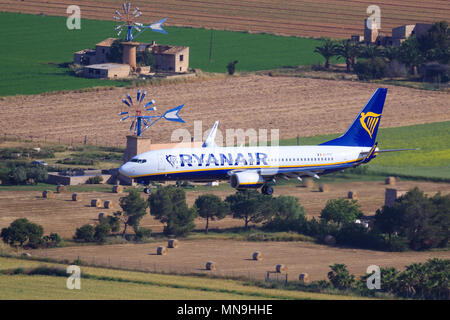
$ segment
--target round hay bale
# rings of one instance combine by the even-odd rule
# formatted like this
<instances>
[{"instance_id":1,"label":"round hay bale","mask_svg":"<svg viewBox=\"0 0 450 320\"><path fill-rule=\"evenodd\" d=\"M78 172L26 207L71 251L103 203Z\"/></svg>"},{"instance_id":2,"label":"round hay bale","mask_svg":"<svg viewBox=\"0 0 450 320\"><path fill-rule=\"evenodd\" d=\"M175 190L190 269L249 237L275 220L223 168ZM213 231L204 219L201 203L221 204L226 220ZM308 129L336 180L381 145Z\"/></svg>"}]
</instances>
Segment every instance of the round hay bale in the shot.
<instances>
[{"instance_id":1,"label":"round hay bale","mask_svg":"<svg viewBox=\"0 0 450 320\"><path fill-rule=\"evenodd\" d=\"M167 251L168 251L166 247L162 246L159 246L157 249L157 254L160 255L167 255Z\"/></svg>"},{"instance_id":2,"label":"round hay bale","mask_svg":"<svg viewBox=\"0 0 450 320\"><path fill-rule=\"evenodd\" d=\"M67 187L65 185L59 184L61 185L57 185L57 190L56 188L57 193L62 193L67 192Z\"/></svg>"},{"instance_id":3,"label":"round hay bale","mask_svg":"<svg viewBox=\"0 0 450 320\"><path fill-rule=\"evenodd\" d=\"M101 207L102 203L100 199L92 199L91 202L91 207Z\"/></svg>"},{"instance_id":4,"label":"round hay bale","mask_svg":"<svg viewBox=\"0 0 450 320\"><path fill-rule=\"evenodd\" d=\"M287 271L287 266L286 266L283 264L277 264L276 267L276 271L277 273L281 273Z\"/></svg>"},{"instance_id":5,"label":"round hay bale","mask_svg":"<svg viewBox=\"0 0 450 320\"><path fill-rule=\"evenodd\" d=\"M304 187L309 188L307 189L311 189L313 188L315 184L313 180L311 179L305 179L304 182Z\"/></svg>"},{"instance_id":6,"label":"round hay bale","mask_svg":"<svg viewBox=\"0 0 450 320\"><path fill-rule=\"evenodd\" d=\"M396 181L396 178L391 176L391 177L386 178L385 183L387 185L395 185Z\"/></svg>"},{"instance_id":7,"label":"round hay bale","mask_svg":"<svg viewBox=\"0 0 450 320\"><path fill-rule=\"evenodd\" d=\"M22 256L25 257L30 257L33 256L29 253L23 253Z\"/></svg>"},{"instance_id":8,"label":"round hay bale","mask_svg":"<svg viewBox=\"0 0 450 320\"><path fill-rule=\"evenodd\" d=\"M255 252L254 252L252 256L253 260L254 260L258 261L263 260L263 254L261 252L257 251Z\"/></svg>"},{"instance_id":9,"label":"round hay bale","mask_svg":"<svg viewBox=\"0 0 450 320\"><path fill-rule=\"evenodd\" d=\"M309 274L305 273L301 273L299 276L299 281L303 284L309 284L311 281Z\"/></svg>"},{"instance_id":10,"label":"round hay bale","mask_svg":"<svg viewBox=\"0 0 450 320\"><path fill-rule=\"evenodd\" d=\"M122 193L123 191L123 186L119 185L114 185L112 189L112 192L115 193Z\"/></svg>"},{"instance_id":11,"label":"round hay bale","mask_svg":"<svg viewBox=\"0 0 450 320\"><path fill-rule=\"evenodd\" d=\"M104 208L109 209L113 208L114 206L112 202L113 201L107 200L104 202Z\"/></svg>"},{"instance_id":12,"label":"round hay bale","mask_svg":"<svg viewBox=\"0 0 450 320\"><path fill-rule=\"evenodd\" d=\"M102 211L100 214L99 212L98 219L100 221L104 218L104 214Z\"/></svg>"},{"instance_id":13,"label":"round hay bale","mask_svg":"<svg viewBox=\"0 0 450 320\"><path fill-rule=\"evenodd\" d=\"M351 189L348 193L347 198L350 199L357 199L358 197L358 195L356 191L352 190Z\"/></svg>"},{"instance_id":14,"label":"round hay bale","mask_svg":"<svg viewBox=\"0 0 450 320\"><path fill-rule=\"evenodd\" d=\"M328 185L324 184L320 184L319 187L319 191L322 192L326 192L330 191L330 187Z\"/></svg>"},{"instance_id":15,"label":"round hay bale","mask_svg":"<svg viewBox=\"0 0 450 320\"><path fill-rule=\"evenodd\" d=\"M170 239L168 242L168 247L171 248L177 248L179 245L179 241L176 239Z\"/></svg>"},{"instance_id":16,"label":"round hay bale","mask_svg":"<svg viewBox=\"0 0 450 320\"><path fill-rule=\"evenodd\" d=\"M50 190L47 190L43 191L43 198L47 198L48 199L56 197L54 196L54 192Z\"/></svg>"},{"instance_id":17,"label":"round hay bale","mask_svg":"<svg viewBox=\"0 0 450 320\"><path fill-rule=\"evenodd\" d=\"M75 201L81 201L82 199L82 198L81 194L75 193L73 193L72 196L72 200Z\"/></svg>"},{"instance_id":18,"label":"round hay bale","mask_svg":"<svg viewBox=\"0 0 450 320\"><path fill-rule=\"evenodd\" d=\"M324 242L329 245L333 245L337 242L336 241L335 237L331 235L327 235L326 237L325 235Z\"/></svg>"},{"instance_id":19,"label":"round hay bale","mask_svg":"<svg viewBox=\"0 0 450 320\"><path fill-rule=\"evenodd\" d=\"M214 262L210 261L209 260L206 264L206 269L209 270L216 270L216 264Z\"/></svg>"}]
</instances>

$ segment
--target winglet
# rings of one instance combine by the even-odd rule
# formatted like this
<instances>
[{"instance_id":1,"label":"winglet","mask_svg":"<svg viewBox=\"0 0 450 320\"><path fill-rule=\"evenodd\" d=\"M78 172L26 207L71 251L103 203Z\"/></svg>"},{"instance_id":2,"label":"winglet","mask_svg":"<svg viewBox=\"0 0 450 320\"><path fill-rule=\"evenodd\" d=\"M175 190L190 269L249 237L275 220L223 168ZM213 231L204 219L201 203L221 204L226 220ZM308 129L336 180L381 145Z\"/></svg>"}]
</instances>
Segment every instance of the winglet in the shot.
<instances>
[{"instance_id":1,"label":"winglet","mask_svg":"<svg viewBox=\"0 0 450 320\"><path fill-rule=\"evenodd\" d=\"M207 147L216 147L215 140L216 135L219 122L220 121L216 121L210 130L210 131L202 146L202 147L206 148Z\"/></svg>"}]
</instances>

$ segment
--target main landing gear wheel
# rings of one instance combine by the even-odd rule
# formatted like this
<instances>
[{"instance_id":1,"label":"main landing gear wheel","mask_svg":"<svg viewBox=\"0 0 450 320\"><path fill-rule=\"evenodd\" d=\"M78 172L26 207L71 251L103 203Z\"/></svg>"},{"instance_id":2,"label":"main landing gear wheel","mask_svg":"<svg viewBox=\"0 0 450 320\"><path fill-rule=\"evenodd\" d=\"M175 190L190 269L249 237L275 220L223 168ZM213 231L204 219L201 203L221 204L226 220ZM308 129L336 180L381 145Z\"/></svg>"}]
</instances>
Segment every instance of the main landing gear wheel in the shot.
<instances>
[{"instance_id":1,"label":"main landing gear wheel","mask_svg":"<svg viewBox=\"0 0 450 320\"><path fill-rule=\"evenodd\" d=\"M270 195L274 194L273 193L273 188L270 186L265 185L261 188L263 189L261 190L263 194Z\"/></svg>"},{"instance_id":2,"label":"main landing gear wheel","mask_svg":"<svg viewBox=\"0 0 450 320\"><path fill-rule=\"evenodd\" d=\"M150 194L151 193L151 189L149 187L145 187L143 191L145 194Z\"/></svg>"}]
</instances>

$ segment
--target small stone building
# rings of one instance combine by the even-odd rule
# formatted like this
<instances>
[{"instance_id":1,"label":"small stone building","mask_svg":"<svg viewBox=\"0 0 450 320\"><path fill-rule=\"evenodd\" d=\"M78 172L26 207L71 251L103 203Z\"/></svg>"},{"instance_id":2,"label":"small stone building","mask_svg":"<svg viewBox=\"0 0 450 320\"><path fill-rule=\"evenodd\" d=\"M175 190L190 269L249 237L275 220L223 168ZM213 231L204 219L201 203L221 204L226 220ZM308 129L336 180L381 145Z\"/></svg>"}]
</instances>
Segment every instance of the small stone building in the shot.
<instances>
[{"instance_id":1,"label":"small stone building","mask_svg":"<svg viewBox=\"0 0 450 320\"><path fill-rule=\"evenodd\" d=\"M105 63L109 62L106 56L110 53L111 47L116 38L108 38L97 44L95 49L85 49L74 53L74 64L83 65L88 65Z\"/></svg>"},{"instance_id":2,"label":"small stone building","mask_svg":"<svg viewBox=\"0 0 450 320\"><path fill-rule=\"evenodd\" d=\"M131 69L130 66L126 64L108 63L102 64L96 64L83 67L83 76L89 78L98 78L117 79L129 77Z\"/></svg>"}]
</instances>

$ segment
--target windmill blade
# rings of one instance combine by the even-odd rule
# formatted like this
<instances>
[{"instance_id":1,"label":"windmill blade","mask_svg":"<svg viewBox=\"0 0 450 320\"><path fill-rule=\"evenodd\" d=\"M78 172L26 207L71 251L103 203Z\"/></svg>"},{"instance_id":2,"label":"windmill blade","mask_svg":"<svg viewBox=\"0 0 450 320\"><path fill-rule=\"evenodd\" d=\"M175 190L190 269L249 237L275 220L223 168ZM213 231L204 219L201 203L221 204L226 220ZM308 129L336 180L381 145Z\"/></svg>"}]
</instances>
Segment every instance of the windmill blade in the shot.
<instances>
[{"instance_id":1,"label":"windmill blade","mask_svg":"<svg viewBox=\"0 0 450 320\"><path fill-rule=\"evenodd\" d=\"M120 25L115 28L116 31L123 27L123 25Z\"/></svg>"},{"instance_id":2,"label":"windmill blade","mask_svg":"<svg viewBox=\"0 0 450 320\"><path fill-rule=\"evenodd\" d=\"M113 19L118 20L118 21L122 19L119 17L113 16Z\"/></svg>"},{"instance_id":3,"label":"windmill blade","mask_svg":"<svg viewBox=\"0 0 450 320\"><path fill-rule=\"evenodd\" d=\"M133 120L132 122L129 130L132 131L132 129L134 125L136 120Z\"/></svg>"},{"instance_id":4,"label":"windmill blade","mask_svg":"<svg viewBox=\"0 0 450 320\"><path fill-rule=\"evenodd\" d=\"M128 13L126 5L126 3L123 3L123 10L126 15Z\"/></svg>"},{"instance_id":5,"label":"windmill blade","mask_svg":"<svg viewBox=\"0 0 450 320\"><path fill-rule=\"evenodd\" d=\"M134 22L134 24L140 27L143 27L144 25L142 23Z\"/></svg>"},{"instance_id":6,"label":"windmill blade","mask_svg":"<svg viewBox=\"0 0 450 320\"><path fill-rule=\"evenodd\" d=\"M128 114L130 113L126 111L124 112L120 112L119 115L123 115Z\"/></svg>"},{"instance_id":7,"label":"windmill blade","mask_svg":"<svg viewBox=\"0 0 450 320\"><path fill-rule=\"evenodd\" d=\"M115 14L119 16L120 17L122 17L122 14L117 10L115 10Z\"/></svg>"},{"instance_id":8,"label":"windmill blade","mask_svg":"<svg viewBox=\"0 0 450 320\"><path fill-rule=\"evenodd\" d=\"M142 120L146 127L147 129L151 124L151 120L149 125L148 122L146 120L142 119Z\"/></svg>"},{"instance_id":9,"label":"windmill blade","mask_svg":"<svg viewBox=\"0 0 450 320\"><path fill-rule=\"evenodd\" d=\"M126 96L131 105L133 105L133 101L131 96L127 93Z\"/></svg>"},{"instance_id":10,"label":"windmill blade","mask_svg":"<svg viewBox=\"0 0 450 320\"><path fill-rule=\"evenodd\" d=\"M146 95L146 93L148 92L144 91L139 102L141 103L144 99Z\"/></svg>"},{"instance_id":11,"label":"windmill blade","mask_svg":"<svg viewBox=\"0 0 450 320\"><path fill-rule=\"evenodd\" d=\"M122 28L117 34L117 36L121 36L120 35L122 31Z\"/></svg>"},{"instance_id":12,"label":"windmill blade","mask_svg":"<svg viewBox=\"0 0 450 320\"><path fill-rule=\"evenodd\" d=\"M148 111L155 111L158 109L155 107L151 107L144 110Z\"/></svg>"},{"instance_id":13,"label":"windmill blade","mask_svg":"<svg viewBox=\"0 0 450 320\"><path fill-rule=\"evenodd\" d=\"M154 23L153 23L148 26L152 31L161 33L166 34L168 33L162 28L163 23L168 19L166 18L164 18L159 21Z\"/></svg>"},{"instance_id":14,"label":"windmill blade","mask_svg":"<svg viewBox=\"0 0 450 320\"><path fill-rule=\"evenodd\" d=\"M162 117L169 121L172 121L185 123L185 122L178 114L180 110L184 107L184 103L183 105L178 106L165 112Z\"/></svg>"},{"instance_id":15,"label":"windmill blade","mask_svg":"<svg viewBox=\"0 0 450 320\"><path fill-rule=\"evenodd\" d=\"M139 27L135 26L132 27L134 28L139 32L141 32L141 29Z\"/></svg>"},{"instance_id":16,"label":"windmill blade","mask_svg":"<svg viewBox=\"0 0 450 320\"><path fill-rule=\"evenodd\" d=\"M140 10L135 16L134 14L134 18L137 18L141 16L142 14L142 13Z\"/></svg>"},{"instance_id":17,"label":"windmill blade","mask_svg":"<svg viewBox=\"0 0 450 320\"><path fill-rule=\"evenodd\" d=\"M131 2L128 2L127 7L127 14L130 10L131 8Z\"/></svg>"},{"instance_id":18,"label":"windmill blade","mask_svg":"<svg viewBox=\"0 0 450 320\"><path fill-rule=\"evenodd\" d=\"M125 99L121 99L123 100L121 101L129 107L131 107L130 103Z\"/></svg>"},{"instance_id":19,"label":"windmill blade","mask_svg":"<svg viewBox=\"0 0 450 320\"><path fill-rule=\"evenodd\" d=\"M137 102L140 102L141 91L142 90L138 89L137 94Z\"/></svg>"},{"instance_id":20,"label":"windmill blade","mask_svg":"<svg viewBox=\"0 0 450 320\"><path fill-rule=\"evenodd\" d=\"M122 120L121 118L119 122L122 122L127 119L131 117L129 116L125 116L127 117L123 117Z\"/></svg>"},{"instance_id":21,"label":"windmill blade","mask_svg":"<svg viewBox=\"0 0 450 320\"><path fill-rule=\"evenodd\" d=\"M132 14L133 15L134 15L139 11L140 11L139 7L136 7Z\"/></svg>"},{"instance_id":22,"label":"windmill blade","mask_svg":"<svg viewBox=\"0 0 450 320\"><path fill-rule=\"evenodd\" d=\"M150 101L146 104L145 105L144 107L147 107L155 103L155 102L156 101L152 100Z\"/></svg>"}]
</instances>

